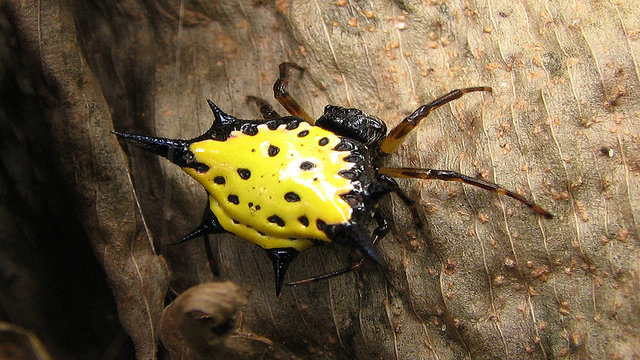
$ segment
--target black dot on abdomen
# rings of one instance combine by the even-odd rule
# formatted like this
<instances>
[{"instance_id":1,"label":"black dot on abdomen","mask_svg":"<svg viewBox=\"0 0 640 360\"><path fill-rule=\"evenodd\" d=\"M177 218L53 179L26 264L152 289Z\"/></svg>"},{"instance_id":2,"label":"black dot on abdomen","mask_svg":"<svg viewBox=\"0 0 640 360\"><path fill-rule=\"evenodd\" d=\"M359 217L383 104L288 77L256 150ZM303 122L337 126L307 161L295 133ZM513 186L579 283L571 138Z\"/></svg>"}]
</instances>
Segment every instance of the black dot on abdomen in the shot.
<instances>
[{"instance_id":1,"label":"black dot on abdomen","mask_svg":"<svg viewBox=\"0 0 640 360\"><path fill-rule=\"evenodd\" d=\"M197 164L199 165L196 165L195 169L197 172L202 174L207 172L209 169L210 168L206 165L202 164Z\"/></svg>"},{"instance_id":2,"label":"black dot on abdomen","mask_svg":"<svg viewBox=\"0 0 640 360\"><path fill-rule=\"evenodd\" d=\"M309 221L307 217L306 216L302 216L298 218L298 220L299 222L306 227L310 226L309 225Z\"/></svg>"},{"instance_id":3,"label":"black dot on abdomen","mask_svg":"<svg viewBox=\"0 0 640 360\"><path fill-rule=\"evenodd\" d=\"M266 123L266 124L269 130L275 130L277 129L279 125L277 121L271 120L267 122Z\"/></svg>"},{"instance_id":4,"label":"black dot on abdomen","mask_svg":"<svg viewBox=\"0 0 640 360\"><path fill-rule=\"evenodd\" d=\"M349 180L353 180L358 179L360 174L358 172L349 170L343 170L338 172L338 174L344 178Z\"/></svg>"},{"instance_id":5,"label":"black dot on abdomen","mask_svg":"<svg viewBox=\"0 0 640 360\"><path fill-rule=\"evenodd\" d=\"M268 150L268 155L271 157L275 156L279 153L280 149L276 146L272 145L269 145Z\"/></svg>"},{"instance_id":6,"label":"black dot on abdomen","mask_svg":"<svg viewBox=\"0 0 640 360\"><path fill-rule=\"evenodd\" d=\"M274 223L281 227L285 227L285 223L283 219L276 215L273 215L269 217L268 216L267 220L272 223Z\"/></svg>"},{"instance_id":7,"label":"black dot on abdomen","mask_svg":"<svg viewBox=\"0 0 640 360\"><path fill-rule=\"evenodd\" d=\"M237 195L228 195L227 199L229 202L234 204L237 205L239 204L239 199Z\"/></svg>"},{"instance_id":8,"label":"black dot on abdomen","mask_svg":"<svg viewBox=\"0 0 640 360\"><path fill-rule=\"evenodd\" d=\"M308 135L309 134L309 130L302 130L304 131L300 131L297 135L299 137L304 137Z\"/></svg>"},{"instance_id":9,"label":"black dot on abdomen","mask_svg":"<svg viewBox=\"0 0 640 360\"><path fill-rule=\"evenodd\" d=\"M257 127L253 124L244 124L241 128L240 130L246 135L253 136L257 134L258 132L258 131Z\"/></svg>"},{"instance_id":10,"label":"black dot on abdomen","mask_svg":"<svg viewBox=\"0 0 640 360\"><path fill-rule=\"evenodd\" d=\"M320 146L324 146L328 144L329 143L329 139L326 137L324 137L320 139L318 143Z\"/></svg>"},{"instance_id":11,"label":"black dot on abdomen","mask_svg":"<svg viewBox=\"0 0 640 360\"><path fill-rule=\"evenodd\" d=\"M213 179L214 183L221 185L225 184L226 181L224 177L220 176L217 176Z\"/></svg>"},{"instance_id":12,"label":"black dot on abdomen","mask_svg":"<svg viewBox=\"0 0 640 360\"><path fill-rule=\"evenodd\" d=\"M309 161L305 161L300 164L300 169L305 170L309 170L315 167L315 166L316 165Z\"/></svg>"},{"instance_id":13,"label":"black dot on abdomen","mask_svg":"<svg viewBox=\"0 0 640 360\"><path fill-rule=\"evenodd\" d=\"M349 151L353 150L354 146L353 143L342 141L336 145L333 149L333 150L340 151Z\"/></svg>"},{"instance_id":14,"label":"black dot on abdomen","mask_svg":"<svg viewBox=\"0 0 640 360\"><path fill-rule=\"evenodd\" d=\"M323 220L319 219L316 220L316 225L319 230L324 231L326 228L326 224Z\"/></svg>"},{"instance_id":15,"label":"black dot on abdomen","mask_svg":"<svg viewBox=\"0 0 640 360\"><path fill-rule=\"evenodd\" d=\"M299 195L293 192L289 192L284 195L284 199L288 202L298 202L301 200Z\"/></svg>"},{"instance_id":16,"label":"black dot on abdomen","mask_svg":"<svg viewBox=\"0 0 640 360\"><path fill-rule=\"evenodd\" d=\"M239 168L237 171L241 179L246 180L250 178L251 174L250 170L249 170L245 168Z\"/></svg>"}]
</instances>

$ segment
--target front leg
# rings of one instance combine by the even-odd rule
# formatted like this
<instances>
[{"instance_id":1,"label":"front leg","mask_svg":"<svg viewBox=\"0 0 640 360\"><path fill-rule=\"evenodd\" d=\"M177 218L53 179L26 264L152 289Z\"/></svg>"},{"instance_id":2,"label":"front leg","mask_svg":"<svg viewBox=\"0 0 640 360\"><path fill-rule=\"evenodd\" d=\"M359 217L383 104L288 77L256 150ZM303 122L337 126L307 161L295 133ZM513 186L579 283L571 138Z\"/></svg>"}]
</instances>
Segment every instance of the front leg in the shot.
<instances>
[{"instance_id":1,"label":"front leg","mask_svg":"<svg viewBox=\"0 0 640 360\"><path fill-rule=\"evenodd\" d=\"M386 185L386 189L388 192L392 192L396 194L407 207L412 215L412 219L416 227L422 227L423 223L421 218L417 207L415 201L408 196L399 186L397 182L391 177L381 172L379 178L382 183Z\"/></svg>"},{"instance_id":2,"label":"front leg","mask_svg":"<svg viewBox=\"0 0 640 360\"><path fill-rule=\"evenodd\" d=\"M520 195L497 184L474 178L453 171L445 170L426 169L414 168L398 168L380 167L379 173L394 177L425 179L435 179L447 181L456 181L475 186L489 191L495 193L508 196L519 201L537 213L547 218L552 218L553 215L536 204Z\"/></svg>"},{"instance_id":3,"label":"front leg","mask_svg":"<svg viewBox=\"0 0 640 360\"><path fill-rule=\"evenodd\" d=\"M481 91L490 92L493 90L488 87L472 87L468 88L458 89L452 91L417 109L389 132L389 134L380 142L380 150L382 154L387 155L395 152L404 141L407 136L420 122L424 118L428 116L430 112L454 100L458 99L467 93Z\"/></svg>"}]
</instances>

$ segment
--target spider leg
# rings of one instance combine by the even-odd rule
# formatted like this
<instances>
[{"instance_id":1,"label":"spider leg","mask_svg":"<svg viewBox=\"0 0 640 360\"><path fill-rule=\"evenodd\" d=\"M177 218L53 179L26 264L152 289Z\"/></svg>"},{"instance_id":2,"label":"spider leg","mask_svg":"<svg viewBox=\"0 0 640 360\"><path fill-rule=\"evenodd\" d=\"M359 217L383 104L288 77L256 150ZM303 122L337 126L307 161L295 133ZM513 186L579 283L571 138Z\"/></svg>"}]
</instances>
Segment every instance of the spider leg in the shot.
<instances>
[{"instance_id":1,"label":"spider leg","mask_svg":"<svg viewBox=\"0 0 640 360\"><path fill-rule=\"evenodd\" d=\"M453 171L415 168L398 168L380 167L379 172L393 177L427 179L437 179L447 181L456 181L482 188L491 192L508 196L519 201L527 206L537 213L547 218L551 218L554 216L531 201L516 193L496 184L479 179L473 178Z\"/></svg>"},{"instance_id":2,"label":"spider leg","mask_svg":"<svg viewBox=\"0 0 640 360\"><path fill-rule=\"evenodd\" d=\"M334 271L313 277L286 283L287 286L295 286L307 284L318 281L330 278L350 272L358 271L364 263L365 257L362 256L347 267ZM373 231L373 238L371 243L374 244L385 236L389 231L389 225L388 221L380 211L379 209L374 212L374 218L378 226Z\"/></svg>"},{"instance_id":3,"label":"spider leg","mask_svg":"<svg viewBox=\"0 0 640 360\"><path fill-rule=\"evenodd\" d=\"M304 110L292 96L287 92L286 88L287 88L290 76L290 70L293 68L303 73L304 68L294 63L285 62L280 64L279 67L280 74L273 87L274 92L274 96L290 114L300 117L309 123L314 124L315 122Z\"/></svg>"},{"instance_id":4,"label":"spider leg","mask_svg":"<svg viewBox=\"0 0 640 360\"><path fill-rule=\"evenodd\" d=\"M259 108L259 110L265 120L277 119L281 117L273 108L268 102L261 98L253 96L247 96L246 101L248 103L254 102Z\"/></svg>"},{"instance_id":5,"label":"spider leg","mask_svg":"<svg viewBox=\"0 0 640 360\"><path fill-rule=\"evenodd\" d=\"M420 122L424 118L429 115L430 112L448 103L461 97L468 92L482 91L491 92L491 88L487 87L471 87L469 88L457 89L450 92L425 105L423 105L417 109L389 132L389 134L380 142L380 149L383 154L390 154L396 151L403 142L406 137Z\"/></svg>"},{"instance_id":6,"label":"spider leg","mask_svg":"<svg viewBox=\"0 0 640 360\"><path fill-rule=\"evenodd\" d=\"M421 218L417 207L415 201L408 196L399 186L397 182L390 176L382 174L378 177L380 181L387 186L387 190L396 194L401 200L407 206L411 213L412 219L414 223L417 227L422 227L423 223Z\"/></svg>"}]
</instances>

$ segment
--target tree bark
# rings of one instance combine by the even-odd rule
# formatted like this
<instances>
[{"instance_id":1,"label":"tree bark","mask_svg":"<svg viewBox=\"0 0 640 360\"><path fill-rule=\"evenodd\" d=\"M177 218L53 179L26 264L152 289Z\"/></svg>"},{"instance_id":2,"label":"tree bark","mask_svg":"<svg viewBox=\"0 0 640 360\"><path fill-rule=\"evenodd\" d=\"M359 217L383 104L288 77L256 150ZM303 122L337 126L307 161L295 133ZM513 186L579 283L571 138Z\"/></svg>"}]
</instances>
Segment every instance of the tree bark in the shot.
<instances>
[{"instance_id":1,"label":"tree bark","mask_svg":"<svg viewBox=\"0 0 640 360\"><path fill-rule=\"evenodd\" d=\"M635 1L604 2L474 1L218 1L71 1L43 2L14 0L3 4L7 39L15 35L14 60L4 62L3 82L22 74L35 91L32 111L43 118L48 131L39 139L72 197L76 224L89 240L113 292L121 323L133 341L138 359L157 357L157 329L168 284L179 293L201 282L230 279L247 292L249 301L242 309L240 329L274 343L258 357L426 359L489 358L629 358L640 355L639 227L640 193L639 105L640 7ZM492 94L472 93L431 114L386 164L452 170L498 183L533 200L556 216L547 221L516 201L461 184L403 179L400 184L418 203L426 224L421 230L413 226L410 215L397 198L385 199L380 206L393 220L391 231L377 246L388 266L378 269L369 264L364 270L306 286L286 289L276 298L270 261L260 248L229 235L211 237L217 278L212 277L202 241L168 246L198 224L205 204L205 191L174 164L118 143L111 130L187 140L203 133L213 122L205 98L238 118L259 118L256 107L245 103L246 94L270 100L279 62L293 61L307 68L302 76L292 78L291 94L316 118L327 103L357 108L385 120L390 127L421 105L455 88L490 85ZM318 247L302 253L289 270L290 281L347 266L354 255L339 247ZM11 115L7 122L20 129L20 115ZM20 181L3 173L7 183ZM2 158L6 168L15 159Z\"/></svg>"}]
</instances>

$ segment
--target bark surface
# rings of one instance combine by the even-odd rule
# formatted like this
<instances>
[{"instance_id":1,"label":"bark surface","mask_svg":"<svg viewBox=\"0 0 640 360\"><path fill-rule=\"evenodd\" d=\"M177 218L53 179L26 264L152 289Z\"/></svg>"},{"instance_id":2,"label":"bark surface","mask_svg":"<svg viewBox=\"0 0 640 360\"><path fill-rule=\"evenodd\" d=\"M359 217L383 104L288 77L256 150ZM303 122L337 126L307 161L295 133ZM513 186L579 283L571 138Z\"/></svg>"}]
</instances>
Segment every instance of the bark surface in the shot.
<instances>
[{"instance_id":1,"label":"bark surface","mask_svg":"<svg viewBox=\"0 0 640 360\"><path fill-rule=\"evenodd\" d=\"M77 286L65 292L65 302L76 303L84 292L72 274L89 275L64 248L77 250L89 242L115 300L120 324L132 339L138 359L170 356L159 344L158 329L168 287L179 293L197 284L214 280L233 280L248 296L241 309L238 333L249 334L238 347L239 356L357 359L624 358L640 356L639 222L640 218L640 103L640 5L635 1L542 2L538 1L232 1L11 1L0 4L0 81L3 85L0 103L0 203L3 250L0 318L34 330L53 354L71 352L72 345L57 343L48 309L33 298L59 299L60 287ZM377 246L389 267L380 270L370 265L365 270L303 287L287 288L275 298L270 260L260 248L230 235L212 237L214 279L201 241L168 246L199 224L205 201L204 190L174 164L118 143L111 130L186 139L202 134L212 123L206 97L237 118L259 118L256 107L245 103L246 94L271 100L279 62L294 61L308 69L301 77L294 76L290 92L316 118L327 104L355 107L395 125L416 108L454 88L491 85L493 94L471 93L428 116L387 165L448 169L498 183L533 199L556 216L547 221L515 201L454 182L402 180L401 185L418 203L426 224L422 230L413 227L409 213L398 198L383 200L381 208L394 220L390 234ZM303 252L289 270L290 281L341 268L354 258L341 248L323 247ZM49 269L59 267L65 254L72 264L51 294L34 284L53 281ZM91 299L103 299L107 292L92 284ZM25 252L34 261L20 263ZM48 217L47 227L39 227L39 220ZM97 265L85 265L99 275Z\"/></svg>"}]
</instances>

